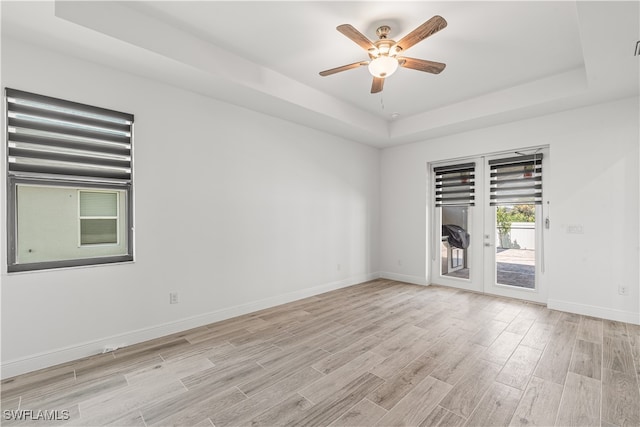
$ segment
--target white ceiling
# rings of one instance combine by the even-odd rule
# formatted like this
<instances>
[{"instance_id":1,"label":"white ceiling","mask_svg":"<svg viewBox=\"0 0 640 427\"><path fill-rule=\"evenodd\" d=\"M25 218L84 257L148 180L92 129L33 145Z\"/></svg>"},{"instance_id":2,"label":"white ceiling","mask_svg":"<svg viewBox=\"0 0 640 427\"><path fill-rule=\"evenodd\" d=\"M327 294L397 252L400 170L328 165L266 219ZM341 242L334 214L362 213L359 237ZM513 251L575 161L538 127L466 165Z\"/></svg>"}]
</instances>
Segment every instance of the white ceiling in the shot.
<instances>
[{"instance_id":1,"label":"white ceiling","mask_svg":"<svg viewBox=\"0 0 640 427\"><path fill-rule=\"evenodd\" d=\"M14 37L240 105L378 147L390 146L623 97L639 95L639 57L633 57L633 50L640 37L640 11L639 2L509 1L370 2L304 1L248 1L21 2L2 1L2 37ZM437 13L445 18L449 26L403 53L409 56L447 63L447 67L439 76L403 68L387 79L382 94L370 94L371 77L364 67L320 78L320 70L368 59L365 51L334 29L341 24L350 23L373 41L378 25L391 25L391 38L397 40Z\"/></svg>"}]
</instances>

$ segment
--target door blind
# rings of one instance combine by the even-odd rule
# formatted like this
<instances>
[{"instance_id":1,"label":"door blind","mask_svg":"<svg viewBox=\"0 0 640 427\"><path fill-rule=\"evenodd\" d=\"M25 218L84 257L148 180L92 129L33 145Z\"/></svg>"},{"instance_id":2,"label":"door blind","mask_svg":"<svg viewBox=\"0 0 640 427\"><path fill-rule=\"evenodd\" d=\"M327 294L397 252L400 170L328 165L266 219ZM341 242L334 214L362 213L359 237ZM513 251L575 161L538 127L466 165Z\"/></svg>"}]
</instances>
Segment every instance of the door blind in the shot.
<instances>
[{"instance_id":1,"label":"door blind","mask_svg":"<svg viewBox=\"0 0 640 427\"><path fill-rule=\"evenodd\" d=\"M8 154L8 175L39 178L77 180L92 182L107 182L127 185L131 183L132 175L132 137L133 115L7 88L6 93L7 104Z\"/></svg>"},{"instance_id":2,"label":"door blind","mask_svg":"<svg viewBox=\"0 0 640 427\"><path fill-rule=\"evenodd\" d=\"M542 154L536 154L493 160L489 160L490 172L490 206L500 206L522 204L542 204Z\"/></svg>"},{"instance_id":3,"label":"door blind","mask_svg":"<svg viewBox=\"0 0 640 427\"><path fill-rule=\"evenodd\" d=\"M435 181L435 207L452 206L474 206L475 200L475 163L464 163L466 164L450 165L448 166L434 167Z\"/></svg>"}]
</instances>

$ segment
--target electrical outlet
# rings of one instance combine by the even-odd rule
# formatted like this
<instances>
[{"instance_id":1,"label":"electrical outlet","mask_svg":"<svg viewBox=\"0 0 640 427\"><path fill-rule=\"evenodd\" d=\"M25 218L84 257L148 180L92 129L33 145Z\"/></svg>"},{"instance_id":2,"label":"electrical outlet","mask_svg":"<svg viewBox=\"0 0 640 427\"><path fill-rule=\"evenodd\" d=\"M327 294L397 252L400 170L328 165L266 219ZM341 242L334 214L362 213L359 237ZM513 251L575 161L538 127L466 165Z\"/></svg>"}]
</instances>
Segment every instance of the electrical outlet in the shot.
<instances>
[{"instance_id":1,"label":"electrical outlet","mask_svg":"<svg viewBox=\"0 0 640 427\"><path fill-rule=\"evenodd\" d=\"M169 303L172 304L176 304L180 301L179 300L178 292L170 292L169 295Z\"/></svg>"},{"instance_id":2,"label":"electrical outlet","mask_svg":"<svg viewBox=\"0 0 640 427\"><path fill-rule=\"evenodd\" d=\"M624 285L619 285L618 290L619 295L627 296L628 294L628 287Z\"/></svg>"},{"instance_id":3,"label":"electrical outlet","mask_svg":"<svg viewBox=\"0 0 640 427\"><path fill-rule=\"evenodd\" d=\"M400 259L399 258L397 262L398 266L402 266L403 264L402 260Z\"/></svg>"}]
</instances>

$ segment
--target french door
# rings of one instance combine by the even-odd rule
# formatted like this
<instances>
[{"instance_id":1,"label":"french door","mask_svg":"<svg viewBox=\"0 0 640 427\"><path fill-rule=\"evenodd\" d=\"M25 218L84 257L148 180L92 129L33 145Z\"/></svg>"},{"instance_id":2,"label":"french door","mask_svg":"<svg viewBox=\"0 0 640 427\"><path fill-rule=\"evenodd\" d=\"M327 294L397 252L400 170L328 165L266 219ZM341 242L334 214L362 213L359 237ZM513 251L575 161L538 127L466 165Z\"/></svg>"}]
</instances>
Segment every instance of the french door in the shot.
<instances>
[{"instance_id":1,"label":"french door","mask_svg":"<svg viewBox=\"0 0 640 427\"><path fill-rule=\"evenodd\" d=\"M544 262L545 235L548 222L548 205L542 191L543 170L548 173L548 149L538 149L523 153L503 153L440 163L431 165L432 189L431 238L431 283L474 291L546 303L546 290Z\"/></svg>"}]
</instances>

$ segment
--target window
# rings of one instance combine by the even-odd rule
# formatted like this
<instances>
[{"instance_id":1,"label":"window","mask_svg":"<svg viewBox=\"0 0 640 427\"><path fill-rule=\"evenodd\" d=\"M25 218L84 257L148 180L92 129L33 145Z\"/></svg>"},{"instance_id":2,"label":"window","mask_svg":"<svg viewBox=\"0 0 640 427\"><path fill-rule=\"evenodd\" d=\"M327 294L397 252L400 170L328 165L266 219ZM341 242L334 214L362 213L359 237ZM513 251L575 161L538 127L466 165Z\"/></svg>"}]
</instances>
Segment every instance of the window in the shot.
<instances>
[{"instance_id":1,"label":"window","mask_svg":"<svg viewBox=\"0 0 640 427\"><path fill-rule=\"evenodd\" d=\"M6 88L7 129L8 265L9 272L129 261L133 260L132 153L133 115Z\"/></svg>"},{"instance_id":2,"label":"window","mask_svg":"<svg viewBox=\"0 0 640 427\"><path fill-rule=\"evenodd\" d=\"M85 191L79 190L79 201L80 245L83 246L99 244L118 244L118 227L119 223L118 206L118 192L109 192Z\"/></svg>"}]
</instances>

